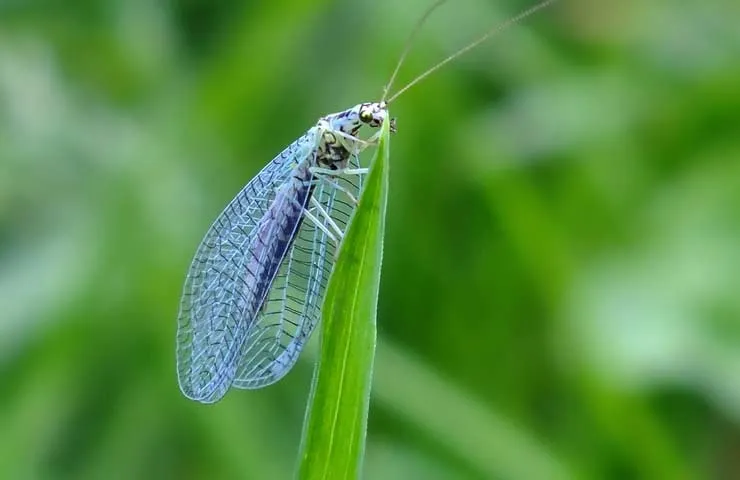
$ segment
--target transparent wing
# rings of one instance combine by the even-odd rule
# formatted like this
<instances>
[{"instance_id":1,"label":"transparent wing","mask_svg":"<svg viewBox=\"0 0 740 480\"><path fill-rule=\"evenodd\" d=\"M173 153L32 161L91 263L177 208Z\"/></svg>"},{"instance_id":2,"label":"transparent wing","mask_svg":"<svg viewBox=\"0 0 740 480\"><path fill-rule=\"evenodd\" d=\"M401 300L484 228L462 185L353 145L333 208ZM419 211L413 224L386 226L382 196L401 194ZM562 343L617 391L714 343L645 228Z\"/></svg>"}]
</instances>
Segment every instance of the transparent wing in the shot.
<instances>
[{"instance_id":1,"label":"transparent wing","mask_svg":"<svg viewBox=\"0 0 740 480\"><path fill-rule=\"evenodd\" d=\"M312 129L277 156L244 187L212 224L198 248L187 275L180 307L177 336L177 361L178 379L181 390L189 398L207 403L218 401L233 383L247 338L255 328L257 316L301 221L303 210L311 194L310 175L308 167L316 149L316 129Z\"/></svg>"},{"instance_id":2,"label":"transparent wing","mask_svg":"<svg viewBox=\"0 0 740 480\"><path fill-rule=\"evenodd\" d=\"M336 258L337 246L320 227L304 218L291 247L277 274L261 314L256 321L256 327L250 330L234 383L235 387L248 389L261 388L277 381L290 371L320 318L320 310L329 276ZM346 192L358 199L361 188L360 176L332 178L335 185L320 180L315 188L313 196L341 229L345 231L355 205ZM330 232L329 224L322 215L315 215ZM353 157L349 163L354 167L359 167L359 158Z\"/></svg>"}]
</instances>

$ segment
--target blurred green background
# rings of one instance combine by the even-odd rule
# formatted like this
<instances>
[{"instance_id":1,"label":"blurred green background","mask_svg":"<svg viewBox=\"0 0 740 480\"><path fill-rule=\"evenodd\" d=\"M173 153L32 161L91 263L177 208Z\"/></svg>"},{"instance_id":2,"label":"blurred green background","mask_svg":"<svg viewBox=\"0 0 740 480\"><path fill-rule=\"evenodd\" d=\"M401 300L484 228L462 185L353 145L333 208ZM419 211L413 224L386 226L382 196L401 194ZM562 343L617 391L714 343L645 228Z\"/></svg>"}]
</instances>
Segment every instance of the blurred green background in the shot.
<instances>
[{"instance_id":1,"label":"blurred green background","mask_svg":"<svg viewBox=\"0 0 740 480\"><path fill-rule=\"evenodd\" d=\"M391 108L399 127L391 146L391 191L380 302L378 351L365 468L367 479L740 478L740 8L735 0L603 3L565 0L495 38L406 93ZM221 209L258 169L323 115L378 98L413 24L429 1L273 1L0 0L0 479L156 479L291 478L312 370L312 350L282 382L261 391L233 391L211 408L188 401L178 391L174 361L175 321L184 274L202 234ZM495 23L532 4L524 1L456 0L429 21L404 66L397 88Z\"/></svg>"}]
</instances>

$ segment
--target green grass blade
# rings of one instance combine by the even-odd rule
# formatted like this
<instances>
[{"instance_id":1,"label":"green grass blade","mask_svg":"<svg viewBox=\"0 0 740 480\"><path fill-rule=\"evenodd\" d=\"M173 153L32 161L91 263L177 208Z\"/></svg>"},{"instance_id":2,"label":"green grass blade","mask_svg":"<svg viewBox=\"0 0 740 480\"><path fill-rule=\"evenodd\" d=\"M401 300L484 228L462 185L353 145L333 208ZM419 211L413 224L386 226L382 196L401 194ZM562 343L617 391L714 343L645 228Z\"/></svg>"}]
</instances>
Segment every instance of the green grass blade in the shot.
<instances>
[{"instance_id":1,"label":"green grass blade","mask_svg":"<svg viewBox=\"0 0 740 480\"><path fill-rule=\"evenodd\" d=\"M376 311L379 287L388 185L389 131L388 122L384 122L378 147L357 208L342 244L332 277L329 282L323 308L320 355L315 374L304 426L298 475L301 480L358 478L362 468L376 338Z\"/></svg>"}]
</instances>

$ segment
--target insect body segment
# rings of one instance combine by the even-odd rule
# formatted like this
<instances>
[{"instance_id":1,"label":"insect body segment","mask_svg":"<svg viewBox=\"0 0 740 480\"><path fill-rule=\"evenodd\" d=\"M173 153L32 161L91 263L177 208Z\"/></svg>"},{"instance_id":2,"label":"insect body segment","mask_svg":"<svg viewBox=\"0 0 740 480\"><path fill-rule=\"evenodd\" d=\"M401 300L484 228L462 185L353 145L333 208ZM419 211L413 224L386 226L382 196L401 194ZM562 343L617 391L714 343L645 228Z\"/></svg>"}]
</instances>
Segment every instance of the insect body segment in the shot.
<instances>
[{"instance_id":1,"label":"insect body segment","mask_svg":"<svg viewBox=\"0 0 740 480\"><path fill-rule=\"evenodd\" d=\"M367 125L374 128L378 128L387 116L387 106L384 102L360 103L348 110L328 115L319 120L317 127L323 140L318 147L317 166L327 166L330 170L338 170L346 168L346 161L351 154L356 154L372 144L378 139L374 136L367 140L361 140L356 136L363 125Z\"/></svg>"}]
</instances>

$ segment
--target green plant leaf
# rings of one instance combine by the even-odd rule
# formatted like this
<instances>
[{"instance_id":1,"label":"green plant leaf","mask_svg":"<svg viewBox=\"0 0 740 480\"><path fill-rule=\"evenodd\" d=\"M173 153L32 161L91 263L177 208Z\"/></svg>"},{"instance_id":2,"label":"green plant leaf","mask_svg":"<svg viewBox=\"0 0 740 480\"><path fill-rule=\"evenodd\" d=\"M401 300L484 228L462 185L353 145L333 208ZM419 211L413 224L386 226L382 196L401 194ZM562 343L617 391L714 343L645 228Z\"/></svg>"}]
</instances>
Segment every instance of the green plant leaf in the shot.
<instances>
[{"instance_id":1,"label":"green plant leaf","mask_svg":"<svg viewBox=\"0 0 740 480\"><path fill-rule=\"evenodd\" d=\"M301 480L358 478L362 468L376 339L376 311L380 279L388 186L389 126L387 121L382 125L379 144L357 208L343 240L333 274L329 282L323 308L320 354L315 373L304 426L298 475Z\"/></svg>"}]
</instances>

